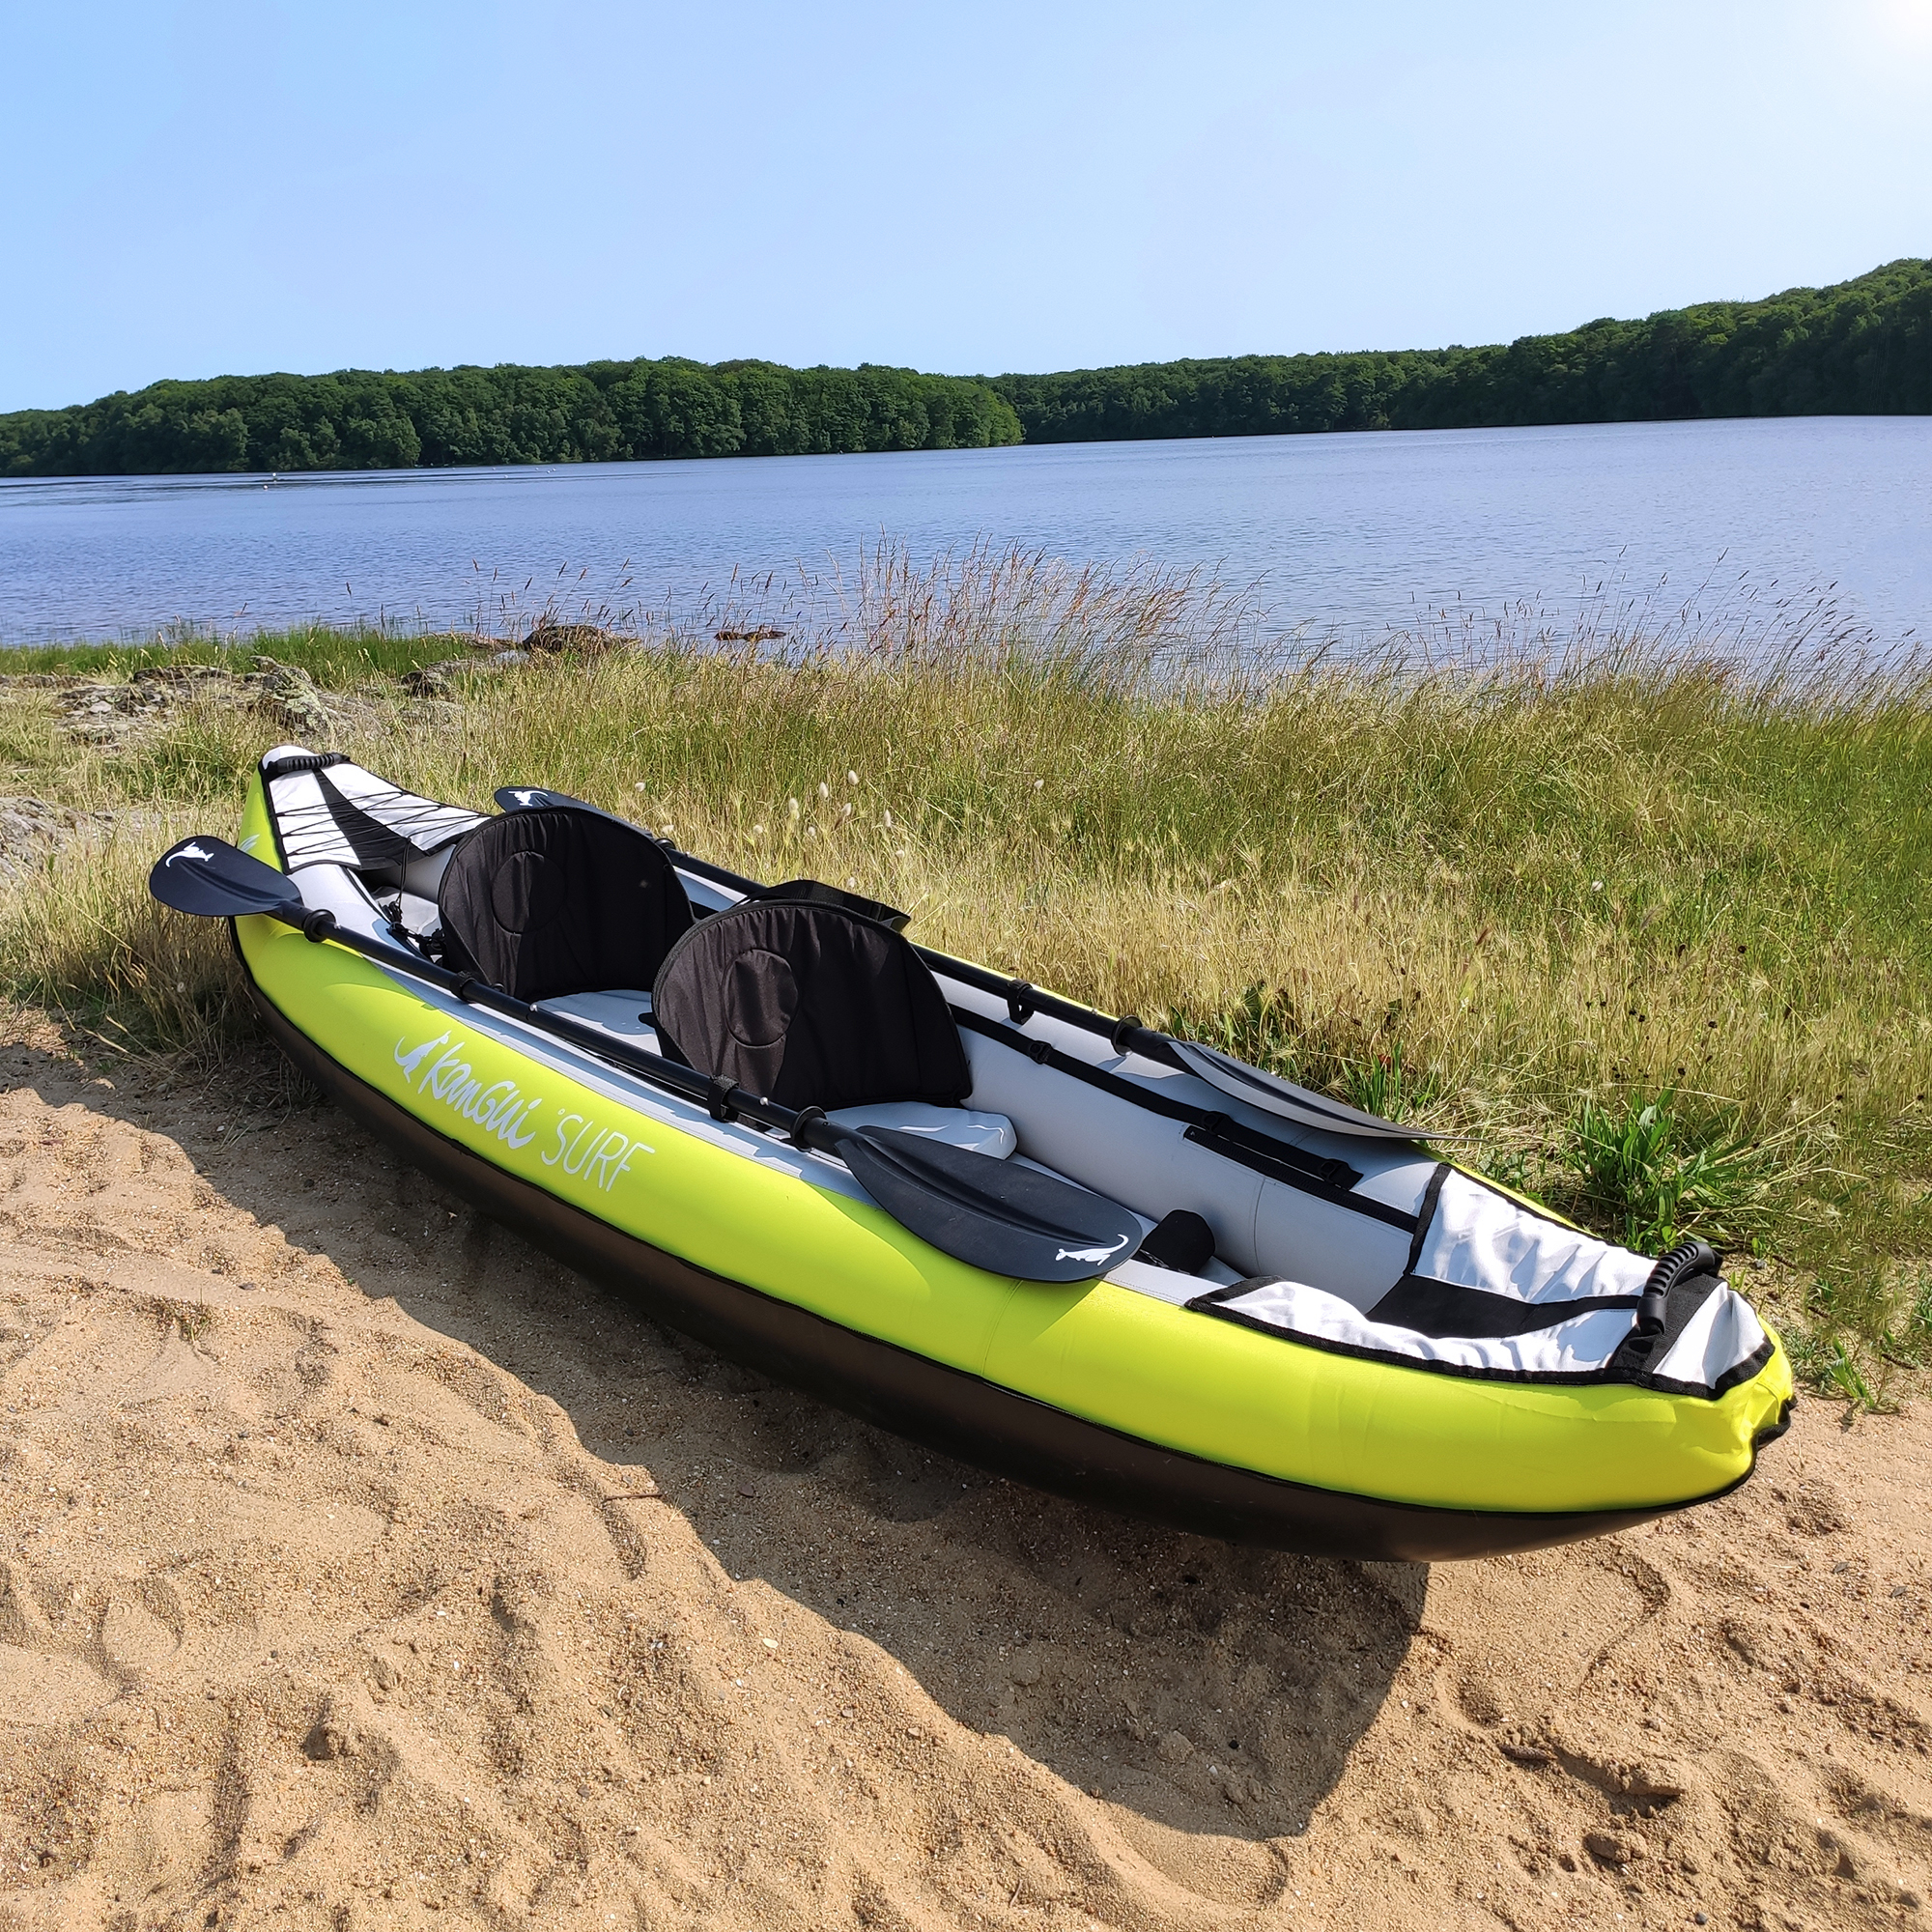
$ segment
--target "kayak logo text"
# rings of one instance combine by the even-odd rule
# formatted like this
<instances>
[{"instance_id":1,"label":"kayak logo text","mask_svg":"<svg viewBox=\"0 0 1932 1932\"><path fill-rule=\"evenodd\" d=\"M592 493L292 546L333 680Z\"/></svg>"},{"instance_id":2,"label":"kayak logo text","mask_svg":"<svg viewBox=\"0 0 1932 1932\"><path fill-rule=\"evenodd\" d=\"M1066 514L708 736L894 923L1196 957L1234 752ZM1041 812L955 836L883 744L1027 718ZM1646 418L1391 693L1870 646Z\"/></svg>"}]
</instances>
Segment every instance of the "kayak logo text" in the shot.
<instances>
[{"instance_id":1,"label":"kayak logo text","mask_svg":"<svg viewBox=\"0 0 1932 1932\"><path fill-rule=\"evenodd\" d=\"M535 1128L523 1129L527 1117L543 1104L540 1097L525 1097L516 1082L505 1079L485 1086L474 1074L470 1064L462 1058L468 1041L458 1039L437 1058L438 1053L453 1037L448 1031L407 1051L404 1039L398 1039L393 1055L409 1085L451 1107L459 1116L490 1131L513 1149L523 1149L535 1138Z\"/></svg>"},{"instance_id":2,"label":"kayak logo text","mask_svg":"<svg viewBox=\"0 0 1932 1932\"><path fill-rule=\"evenodd\" d=\"M521 1150L536 1139L537 1128L526 1124L544 1103L540 1096L525 1096L515 1080L503 1079L486 1086L464 1057L468 1042L447 1031L412 1048L399 1038L392 1054L408 1084L452 1108L460 1116L493 1133L512 1149ZM607 1192L639 1151L653 1153L655 1150L614 1128L603 1129L581 1114L567 1113L555 1123L554 1148L538 1154L545 1166L561 1166L566 1176L585 1176Z\"/></svg>"},{"instance_id":3,"label":"kayak logo text","mask_svg":"<svg viewBox=\"0 0 1932 1932\"><path fill-rule=\"evenodd\" d=\"M556 1126L554 1149L539 1155L545 1165L561 1165L565 1175L584 1175L608 1191L638 1151L652 1154L656 1150L614 1129L599 1129L595 1122L574 1113L565 1115Z\"/></svg>"}]
</instances>

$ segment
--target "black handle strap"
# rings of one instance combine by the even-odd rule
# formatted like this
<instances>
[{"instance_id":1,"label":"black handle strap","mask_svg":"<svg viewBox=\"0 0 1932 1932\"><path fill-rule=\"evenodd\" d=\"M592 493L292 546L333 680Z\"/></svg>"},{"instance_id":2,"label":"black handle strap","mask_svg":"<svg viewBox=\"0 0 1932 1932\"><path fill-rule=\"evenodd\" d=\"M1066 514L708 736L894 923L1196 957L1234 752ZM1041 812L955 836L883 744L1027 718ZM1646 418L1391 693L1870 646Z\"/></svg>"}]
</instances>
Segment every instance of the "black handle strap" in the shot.
<instances>
[{"instance_id":1,"label":"black handle strap","mask_svg":"<svg viewBox=\"0 0 1932 1932\"><path fill-rule=\"evenodd\" d=\"M1693 1237L1681 1241L1657 1262L1639 1296L1634 1332L1640 1335L1659 1335L1665 1327L1667 1300L1670 1291L1678 1282L1705 1274L1717 1275L1722 1263L1717 1251L1707 1242Z\"/></svg>"}]
</instances>

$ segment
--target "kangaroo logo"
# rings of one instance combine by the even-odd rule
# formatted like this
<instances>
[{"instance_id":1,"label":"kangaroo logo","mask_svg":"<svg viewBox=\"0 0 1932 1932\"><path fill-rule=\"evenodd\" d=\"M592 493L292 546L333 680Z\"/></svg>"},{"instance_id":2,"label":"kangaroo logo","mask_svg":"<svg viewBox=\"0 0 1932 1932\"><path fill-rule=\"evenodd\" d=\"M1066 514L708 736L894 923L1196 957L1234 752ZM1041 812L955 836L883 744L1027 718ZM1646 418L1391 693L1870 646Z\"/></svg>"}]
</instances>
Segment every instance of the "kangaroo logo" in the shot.
<instances>
[{"instance_id":1,"label":"kangaroo logo","mask_svg":"<svg viewBox=\"0 0 1932 1932\"><path fill-rule=\"evenodd\" d=\"M1068 1250L1064 1248L1057 1251L1056 1261L1073 1260L1084 1263L1100 1263L1107 1260L1126 1243L1124 1239L1109 1245Z\"/></svg>"}]
</instances>

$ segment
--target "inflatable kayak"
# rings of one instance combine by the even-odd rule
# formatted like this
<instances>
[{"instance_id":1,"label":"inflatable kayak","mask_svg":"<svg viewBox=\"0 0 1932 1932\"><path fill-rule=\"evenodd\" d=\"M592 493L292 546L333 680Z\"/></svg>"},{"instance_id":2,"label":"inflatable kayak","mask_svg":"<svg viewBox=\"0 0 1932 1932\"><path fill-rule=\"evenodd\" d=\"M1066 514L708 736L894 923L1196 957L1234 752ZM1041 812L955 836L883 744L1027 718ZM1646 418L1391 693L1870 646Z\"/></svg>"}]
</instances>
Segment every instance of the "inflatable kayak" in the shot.
<instances>
[{"instance_id":1,"label":"inflatable kayak","mask_svg":"<svg viewBox=\"0 0 1932 1932\"><path fill-rule=\"evenodd\" d=\"M893 909L809 880L767 888L669 849L637 827L550 791L504 789L492 815L412 795L337 754L283 746L266 754L249 787L239 842L186 839L156 863L153 891L178 909L226 918L265 1023L302 1071L417 1167L548 1251L728 1354L936 1449L1028 1483L1216 1537L1360 1557L1435 1560L1530 1548L1616 1529L1733 1490L1788 1419L1793 1380L1783 1350L1697 1241L1656 1260L1602 1242L1426 1149L1406 1130L1216 1053L914 946Z\"/></svg>"}]
</instances>

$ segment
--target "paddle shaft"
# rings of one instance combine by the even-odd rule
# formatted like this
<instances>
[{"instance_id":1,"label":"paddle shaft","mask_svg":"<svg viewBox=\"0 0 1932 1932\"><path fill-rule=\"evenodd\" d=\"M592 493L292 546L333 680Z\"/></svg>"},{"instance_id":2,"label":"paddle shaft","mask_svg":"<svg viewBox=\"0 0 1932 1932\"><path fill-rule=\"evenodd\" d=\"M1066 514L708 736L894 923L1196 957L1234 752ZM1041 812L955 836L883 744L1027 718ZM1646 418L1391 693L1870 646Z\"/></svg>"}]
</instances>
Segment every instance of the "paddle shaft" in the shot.
<instances>
[{"instance_id":1,"label":"paddle shaft","mask_svg":"<svg viewBox=\"0 0 1932 1932\"><path fill-rule=\"evenodd\" d=\"M793 1110L668 1058L629 1044L567 1015L547 1012L472 976L438 965L412 952L343 927L327 910L298 909L295 904L266 913L315 942L331 941L376 963L396 968L468 1004L499 1013L540 1032L565 1040L681 1096L703 1104L715 1119L728 1122L741 1116L788 1135L797 1145L833 1154L847 1137L829 1125L820 1108Z\"/></svg>"}]
</instances>

